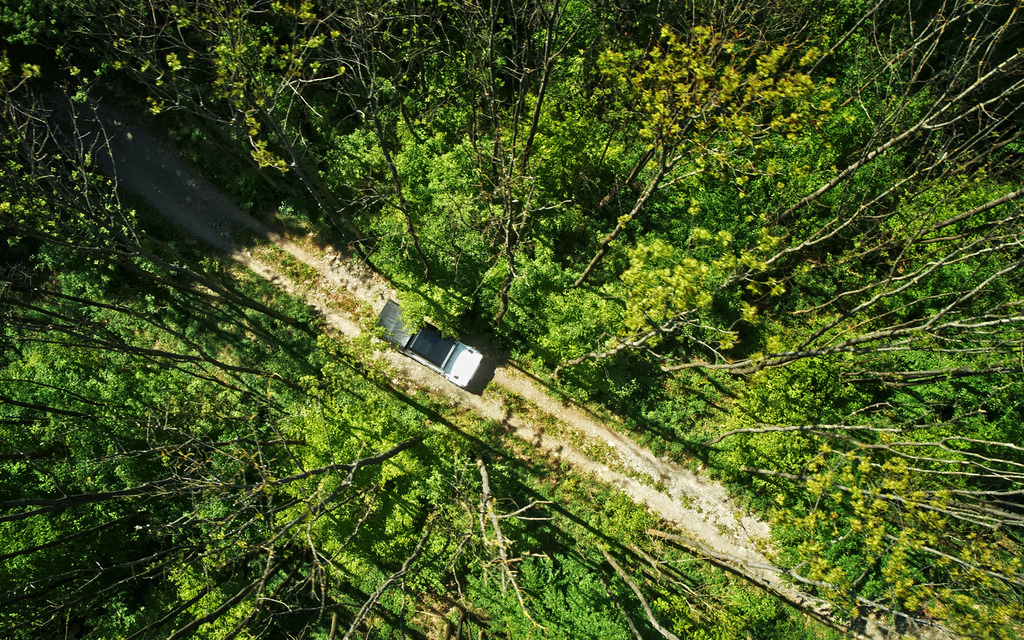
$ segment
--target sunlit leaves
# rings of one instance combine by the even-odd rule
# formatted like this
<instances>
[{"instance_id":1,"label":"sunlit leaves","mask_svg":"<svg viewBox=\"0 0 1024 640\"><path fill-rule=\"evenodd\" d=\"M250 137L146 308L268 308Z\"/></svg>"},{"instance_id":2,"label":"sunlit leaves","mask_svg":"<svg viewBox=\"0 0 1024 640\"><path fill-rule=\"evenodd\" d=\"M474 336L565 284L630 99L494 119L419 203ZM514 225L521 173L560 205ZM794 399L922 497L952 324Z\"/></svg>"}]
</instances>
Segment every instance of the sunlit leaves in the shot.
<instances>
[{"instance_id":1,"label":"sunlit leaves","mask_svg":"<svg viewBox=\"0 0 1024 640\"><path fill-rule=\"evenodd\" d=\"M626 326L630 332L652 325L657 325L675 315L693 310L708 308L713 300L711 294L713 271L711 266L692 257L678 258L674 249L662 240L655 240L647 244L641 245L630 252L630 267L622 276L622 281L630 295L631 304L627 308ZM694 235L695 239L711 240L710 233L699 229Z\"/></svg>"},{"instance_id":2,"label":"sunlit leaves","mask_svg":"<svg viewBox=\"0 0 1024 640\"><path fill-rule=\"evenodd\" d=\"M770 249L778 240L763 230L758 248L749 250L736 247L733 234L725 229L713 234L700 226L691 230L688 246L677 248L658 238L643 242L628 252L630 266L620 277L626 301L626 308L621 331L622 336L636 335L653 330L675 335L702 336L699 341L708 346L715 340L718 350L727 351L736 345L738 337L733 325L721 322L721 316L709 313L723 286L733 281L741 273L749 275L765 267L759 251ZM754 280L748 286L753 292L777 295L784 291L783 284L769 277L765 283ZM735 311L741 319L751 324L757 323L758 309L751 301L740 300Z\"/></svg>"},{"instance_id":3,"label":"sunlit leaves","mask_svg":"<svg viewBox=\"0 0 1024 640\"><path fill-rule=\"evenodd\" d=\"M756 157L770 148L769 134L793 138L817 123L831 108L829 100L811 100L813 96L824 91L808 75L798 70L811 64L821 54L815 47L808 47L794 64L789 46L781 45L762 52L705 27L695 28L687 40L666 26L661 33L661 45L653 50L637 72L632 70L629 57L617 52L606 52L601 59L604 70L621 87L629 87L641 124L640 134L652 145L666 145L674 148L676 153L694 154L690 162L702 169L722 172L756 173Z\"/></svg>"},{"instance_id":4,"label":"sunlit leaves","mask_svg":"<svg viewBox=\"0 0 1024 640\"><path fill-rule=\"evenodd\" d=\"M1012 584L1021 582L1021 560L1010 550L1017 546L1001 534L996 536L997 542L983 538L948 516L958 508L957 501L949 491L925 491L907 461L894 458L880 465L868 454L832 452L825 446L810 465L803 481L808 499L774 511L776 526L788 536L802 537L795 550L800 560L800 575L853 615L862 607L896 611L907 611L941 621L958 633L985 638L1010 638L1008 621L1020 618L1024 611Z\"/></svg>"}]
</instances>

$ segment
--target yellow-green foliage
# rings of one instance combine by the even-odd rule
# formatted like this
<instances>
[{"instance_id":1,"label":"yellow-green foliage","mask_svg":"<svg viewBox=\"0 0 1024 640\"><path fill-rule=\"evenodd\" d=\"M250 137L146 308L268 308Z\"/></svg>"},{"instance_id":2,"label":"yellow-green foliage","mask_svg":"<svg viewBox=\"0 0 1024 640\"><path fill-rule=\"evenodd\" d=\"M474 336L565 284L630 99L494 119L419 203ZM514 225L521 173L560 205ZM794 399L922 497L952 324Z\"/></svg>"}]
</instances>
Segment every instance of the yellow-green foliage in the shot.
<instances>
[{"instance_id":1,"label":"yellow-green foliage","mask_svg":"<svg viewBox=\"0 0 1024 640\"><path fill-rule=\"evenodd\" d=\"M674 315L685 311L708 308L712 301L712 267L692 257L687 257L677 260L675 250L667 243L661 240L655 240L647 244L643 244L630 251L630 268L620 277L630 294L627 310L626 326L631 333L653 324L660 324Z\"/></svg>"},{"instance_id":2,"label":"yellow-green foliage","mask_svg":"<svg viewBox=\"0 0 1024 640\"><path fill-rule=\"evenodd\" d=\"M659 238L641 244L629 251L630 267L620 276L627 297L623 331L626 335L637 334L689 314L710 309L719 287L741 269L762 269L765 263L759 258L779 240L763 231L759 244L751 249L735 249L732 233L723 230L713 235L702 227L691 231L691 241L685 249L676 248ZM711 337L717 338L722 349L734 346L736 335L729 327L714 327L705 322L702 328L708 331ZM753 324L758 321L757 307L742 301L739 310L744 320ZM773 293L782 293L781 284L771 283Z\"/></svg>"},{"instance_id":3,"label":"yellow-green foliage","mask_svg":"<svg viewBox=\"0 0 1024 640\"><path fill-rule=\"evenodd\" d=\"M948 491L924 491L910 464L900 457L879 464L863 454L836 452L825 445L807 468L809 475L805 482L804 507L780 498L781 507L773 511L774 526L802 532L803 538L796 550L802 576L819 584L822 593L853 615L863 603L854 596L864 597L896 610L908 611L940 621L964 637L1013 638L1013 620L1020 621L1024 608L1011 582L1020 582L1022 563L1015 545L1000 532L973 528L949 516L958 509L955 497Z\"/></svg>"},{"instance_id":4,"label":"yellow-green foliage","mask_svg":"<svg viewBox=\"0 0 1024 640\"><path fill-rule=\"evenodd\" d=\"M630 56L610 51L602 54L601 63L605 73L633 96L646 121L639 133L653 145L670 145L679 153L692 154L692 164L698 168L751 170L754 165L747 152L758 152L768 146L768 132L793 138L831 109L833 100L814 96L822 90L810 76L795 69L811 65L821 55L817 48L807 47L797 62L793 62L789 47L782 45L763 52L749 51L743 44L705 27L694 28L688 41L667 26L661 31L662 45L651 52L638 73L631 73Z\"/></svg>"},{"instance_id":5,"label":"yellow-green foliage","mask_svg":"<svg viewBox=\"0 0 1024 640\"><path fill-rule=\"evenodd\" d=\"M801 360L783 368L767 369L750 376L745 392L724 424L723 430L749 429L767 425L814 425L839 419L843 414L843 408L855 395L853 390L840 379L838 365L820 360ZM813 436L797 432L769 432L737 436L723 460L727 468L734 470L747 467L793 473L800 473L819 451ZM754 480L761 487L763 480Z\"/></svg>"}]
</instances>

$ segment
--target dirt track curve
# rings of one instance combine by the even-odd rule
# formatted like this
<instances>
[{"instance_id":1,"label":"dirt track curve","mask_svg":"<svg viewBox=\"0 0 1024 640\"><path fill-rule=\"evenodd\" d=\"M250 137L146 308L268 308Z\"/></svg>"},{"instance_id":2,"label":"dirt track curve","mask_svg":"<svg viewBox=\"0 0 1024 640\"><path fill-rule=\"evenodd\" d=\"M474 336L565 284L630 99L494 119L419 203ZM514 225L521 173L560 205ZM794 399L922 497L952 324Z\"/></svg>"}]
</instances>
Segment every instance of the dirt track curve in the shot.
<instances>
[{"instance_id":1,"label":"dirt track curve","mask_svg":"<svg viewBox=\"0 0 1024 640\"><path fill-rule=\"evenodd\" d=\"M575 442L604 442L612 452L607 464L590 459L577 447L546 433L529 419L512 413L499 400L462 390L423 366L390 350L382 353L413 384L445 394L484 417L504 423L510 431L545 454L565 462L579 472L590 474L612 485L693 540L720 554L730 556L747 574L793 602L814 600L790 588L760 549L768 548L769 530L767 523L737 511L723 486L698 476L679 465L659 458L627 437L603 425L585 410L553 400L532 379L510 366L497 366L492 381L558 419ZM329 307L325 294L341 289L371 305L377 312L392 294L385 282L366 268L335 253L314 253L280 236L229 201L165 145L151 130L109 107L100 107L96 113L109 142L113 164L109 158L100 161L120 186L141 196L171 221L292 294L300 296L317 309L336 330L349 336L359 334L359 325L352 318ZM229 235L232 226L241 226L267 239L320 273L327 283L318 294L300 290L272 266L254 258ZM873 628L867 634L878 639L886 636ZM79 127L95 131L95 124L89 126L79 118Z\"/></svg>"}]
</instances>

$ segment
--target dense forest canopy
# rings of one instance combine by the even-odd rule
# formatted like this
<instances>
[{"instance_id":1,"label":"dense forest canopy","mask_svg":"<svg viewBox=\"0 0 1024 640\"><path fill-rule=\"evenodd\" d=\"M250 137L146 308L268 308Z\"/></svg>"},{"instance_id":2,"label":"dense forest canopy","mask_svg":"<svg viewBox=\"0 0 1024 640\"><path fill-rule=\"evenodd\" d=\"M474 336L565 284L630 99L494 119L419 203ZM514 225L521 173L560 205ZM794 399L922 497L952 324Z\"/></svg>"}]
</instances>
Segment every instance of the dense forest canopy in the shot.
<instances>
[{"instance_id":1,"label":"dense forest canopy","mask_svg":"<svg viewBox=\"0 0 1024 640\"><path fill-rule=\"evenodd\" d=\"M16 637L467 637L470 632L506 637L824 637L777 600L644 533L658 524L646 510L521 451L498 428L437 397L396 386L370 340L331 337L309 307L184 237L104 171L105 136L89 119L90 105L112 102L145 118L242 208L363 259L396 288L407 319L428 318L446 332L478 333L562 396L604 412L657 454L700 467L729 485L747 508L772 519L775 559L799 590L828 602L835 621L867 616L936 625L956 637L1015 637L1024 614L1024 287L1024 179L1024 23L1016 0L685 2L531 1L22 0L2 3L0 166L0 634Z\"/></svg>"}]
</instances>

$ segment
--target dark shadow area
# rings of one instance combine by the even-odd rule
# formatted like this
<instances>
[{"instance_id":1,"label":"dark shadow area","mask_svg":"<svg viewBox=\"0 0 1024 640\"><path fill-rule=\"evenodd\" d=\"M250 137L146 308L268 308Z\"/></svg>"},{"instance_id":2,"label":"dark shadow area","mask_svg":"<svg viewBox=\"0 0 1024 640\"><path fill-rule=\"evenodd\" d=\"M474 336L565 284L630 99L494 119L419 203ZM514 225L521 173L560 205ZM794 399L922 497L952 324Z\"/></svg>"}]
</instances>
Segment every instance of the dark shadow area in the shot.
<instances>
[{"instance_id":1,"label":"dark shadow area","mask_svg":"<svg viewBox=\"0 0 1024 640\"><path fill-rule=\"evenodd\" d=\"M477 371L465 389L469 392L475 395L481 395L488 385L494 378L496 367L495 361L491 358L485 356L481 362Z\"/></svg>"},{"instance_id":2,"label":"dark shadow area","mask_svg":"<svg viewBox=\"0 0 1024 640\"><path fill-rule=\"evenodd\" d=\"M414 640L429 640L428 636L417 629L401 617L397 616L386 607L378 606L373 609L375 615L380 616L386 624L395 629L400 629ZM351 582L346 581L339 584L338 589L347 596L352 599L352 603L339 603L327 606L344 611L343 607L358 605L365 603L371 595ZM348 627L355 618L347 616L341 627ZM357 626L357 635L361 636L365 635L359 631L360 626L364 632L370 628L364 624Z\"/></svg>"}]
</instances>

